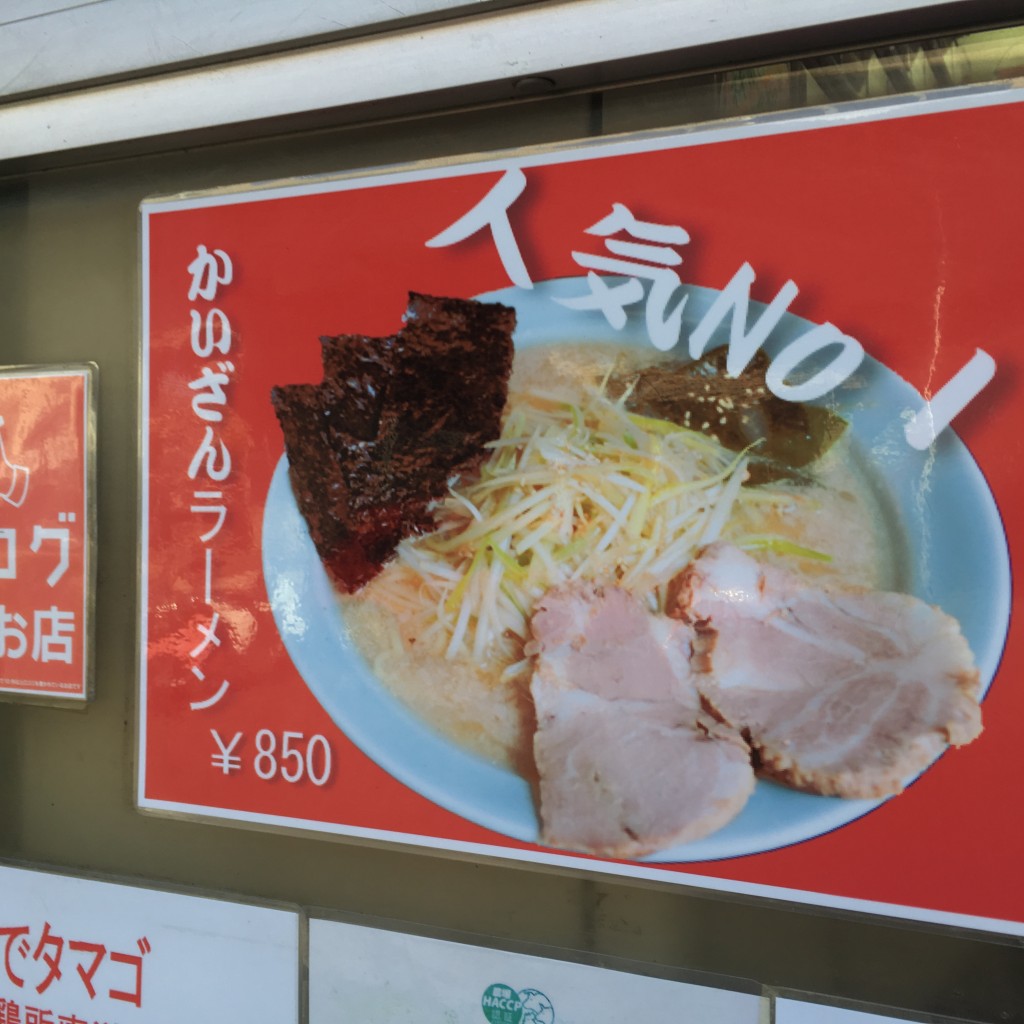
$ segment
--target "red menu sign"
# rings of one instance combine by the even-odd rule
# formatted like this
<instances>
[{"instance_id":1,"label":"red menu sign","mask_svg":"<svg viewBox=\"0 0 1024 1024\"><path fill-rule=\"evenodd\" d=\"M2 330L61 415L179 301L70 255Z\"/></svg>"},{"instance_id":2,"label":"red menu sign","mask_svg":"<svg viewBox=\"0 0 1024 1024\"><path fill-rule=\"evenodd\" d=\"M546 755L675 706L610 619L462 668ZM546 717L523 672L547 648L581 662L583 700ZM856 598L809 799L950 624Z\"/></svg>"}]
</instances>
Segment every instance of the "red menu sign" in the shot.
<instances>
[{"instance_id":1,"label":"red menu sign","mask_svg":"<svg viewBox=\"0 0 1024 1024\"><path fill-rule=\"evenodd\" d=\"M1019 404L1013 400L1024 308L1015 253L1023 226L1024 95L1007 88L824 114L610 140L465 162L144 203L144 401L140 807L310 830L1024 934L1024 893L1016 883L1024 826L1002 797L1023 709L1020 636L1011 624L1010 559L1022 537L1006 514L1021 497Z\"/></svg>"},{"instance_id":2,"label":"red menu sign","mask_svg":"<svg viewBox=\"0 0 1024 1024\"><path fill-rule=\"evenodd\" d=\"M0 369L0 694L83 700L89 696L91 665L90 631L92 568L91 537L91 405L92 367L21 367Z\"/></svg>"}]
</instances>

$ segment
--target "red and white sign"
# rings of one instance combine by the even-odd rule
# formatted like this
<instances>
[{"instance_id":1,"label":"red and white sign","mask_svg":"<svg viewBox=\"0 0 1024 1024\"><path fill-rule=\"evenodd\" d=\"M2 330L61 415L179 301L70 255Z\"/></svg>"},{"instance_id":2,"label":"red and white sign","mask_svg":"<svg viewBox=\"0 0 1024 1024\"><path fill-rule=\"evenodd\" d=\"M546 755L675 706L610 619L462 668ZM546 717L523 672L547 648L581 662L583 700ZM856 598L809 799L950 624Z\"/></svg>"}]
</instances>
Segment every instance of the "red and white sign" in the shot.
<instances>
[{"instance_id":1,"label":"red and white sign","mask_svg":"<svg viewBox=\"0 0 1024 1024\"><path fill-rule=\"evenodd\" d=\"M55 368L21 367L0 370L0 693L82 700L89 696L91 665L91 593L93 569L91 544L92 366Z\"/></svg>"},{"instance_id":2,"label":"red and white sign","mask_svg":"<svg viewBox=\"0 0 1024 1024\"><path fill-rule=\"evenodd\" d=\"M174 1020L213 1020L228 1023L262 1019L297 1023L299 1015L299 915L292 911L259 907L0 865L0 1020L22 1024L146 1024Z\"/></svg>"},{"instance_id":3,"label":"red and white sign","mask_svg":"<svg viewBox=\"0 0 1024 1024\"><path fill-rule=\"evenodd\" d=\"M1010 559L1023 539L1011 518L1022 496L1016 397L1024 292L1015 253L1023 226L1024 93L1008 88L501 156L485 161L153 201L144 205L144 461L139 806L412 844L1024 935L1024 824L1002 795L1014 765L1023 698L1020 630L1010 624ZM331 582L324 538L333 530L344 545L395 520L387 495L392 456L431 460L429 437L450 428L492 383L417 359L372 377L406 342L370 342L401 330L409 293L497 302L516 310L513 393L498 442L476 451L480 477L467 470L400 544L396 560L353 595ZM620 672L614 695L579 679L530 681L540 627L532 614L560 580L598 581L649 625L682 689L637 696L633 626L591 661ZM713 577L702 550L715 541L741 569L735 594L761 594L753 656L679 581ZM795 447L818 445L775 477L754 478L793 412ZM454 407L392 448L383 424L408 422L451 399ZM657 408L659 372L689 384L675 416ZM314 409L290 465L280 424ZM764 434L729 448L727 424L762 417ZM768 687L766 725L748 707L749 690ZM363 355L328 380L320 357ZM598 838L578 835L578 820L594 811ZM688 772L694 745L710 757L707 768ZM697 689L727 726L701 717ZM404 339L435 329L418 314ZM719 638L708 663L708 620Z\"/></svg>"}]
</instances>

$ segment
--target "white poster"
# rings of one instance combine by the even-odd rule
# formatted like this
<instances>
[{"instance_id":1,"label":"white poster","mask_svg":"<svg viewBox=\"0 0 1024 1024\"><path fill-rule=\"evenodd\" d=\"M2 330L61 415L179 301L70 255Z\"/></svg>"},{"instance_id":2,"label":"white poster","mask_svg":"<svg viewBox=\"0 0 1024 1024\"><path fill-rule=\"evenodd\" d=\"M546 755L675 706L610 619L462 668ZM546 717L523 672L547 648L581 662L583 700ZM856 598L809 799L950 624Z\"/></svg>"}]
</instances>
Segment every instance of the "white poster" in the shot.
<instances>
[{"instance_id":1,"label":"white poster","mask_svg":"<svg viewBox=\"0 0 1024 1024\"><path fill-rule=\"evenodd\" d=\"M309 1004L311 1021L372 1021L378 1024L412 1021L443 1020L448 1024L619 1024L623 1021L687 1020L688 1024L759 1024L762 999L756 995L639 975L631 973L338 922L311 919L309 949Z\"/></svg>"},{"instance_id":2,"label":"white poster","mask_svg":"<svg viewBox=\"0 0 1024 1024\"><path fill-rule=\"evenodd\" d=\"M39 1024L163 1024L190 1020L231 1024L261 1020L282 1024L299 1021L299 917L296 913L8 867L0 865L0 1020Z\"/></svg>"},{"instance_id":3,"label":"white poster","mask_svg":"<svg viewBox=\"0 0 1024 1024\"><path fill-rule=\"evenodd\" d=\"M780 998L775 1001L774 1024L907 1024L907 1018L890 1016L885 1014L829 1006L784 998Z\"/></svg>"}]
</instances>

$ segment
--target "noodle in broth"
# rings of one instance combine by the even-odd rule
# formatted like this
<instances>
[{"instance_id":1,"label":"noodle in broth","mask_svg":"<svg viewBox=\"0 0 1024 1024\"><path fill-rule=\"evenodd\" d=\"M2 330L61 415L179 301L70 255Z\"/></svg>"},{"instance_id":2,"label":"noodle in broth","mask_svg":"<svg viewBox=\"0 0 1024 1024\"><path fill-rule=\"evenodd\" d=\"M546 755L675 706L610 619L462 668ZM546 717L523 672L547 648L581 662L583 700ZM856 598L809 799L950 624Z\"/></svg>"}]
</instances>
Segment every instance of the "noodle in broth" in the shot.
<instances>
[{"instance_id":1,"label":"noodle in broth","mask_svg":"<svg viewBox=\"0 0 1024 1024\"><path fill-rule=\"evenodd\" d=\"M660 609L668 581L707 543L722 538L818 580L879 589L899 589L899 551L879 493L846 437L815 465L813 482L744 486L745 455L727 450L706 435L628 412L625 397L612 401L603 389L609 375L642 367L639 358L610 346L579 344L517 351L502 435L475 480L458 481L438 513L438 531L402 542L397 557L357 595L340 598L351 637L381 681L416 714L460 746L530 776L533 714L528 688L530 670L523 651L532 604L550 585L574 578L612 579L646 598L653 611Z\"/></svg>"}]
</instances>

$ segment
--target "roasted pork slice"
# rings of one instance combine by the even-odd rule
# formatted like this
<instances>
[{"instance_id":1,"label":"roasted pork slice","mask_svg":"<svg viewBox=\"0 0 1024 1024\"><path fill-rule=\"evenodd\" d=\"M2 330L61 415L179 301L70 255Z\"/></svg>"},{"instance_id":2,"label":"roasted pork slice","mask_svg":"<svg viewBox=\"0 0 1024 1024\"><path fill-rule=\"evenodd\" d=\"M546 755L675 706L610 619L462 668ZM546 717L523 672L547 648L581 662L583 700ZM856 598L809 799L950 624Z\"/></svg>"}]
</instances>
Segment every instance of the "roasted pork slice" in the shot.
<instances>
[{"instance_id":1,"label":"roasted pork slice","mask_svg":"<svg viewBox=\"0 0 1024 1024\"><path fill-rule=\"evenodd\" d=\"M532 688L538 720L534 749L540 780L541 841L548 845L608 857L635 858L708 835L729 822L741 809L755 786L749 751L734 730L697 719L683 706L673 703L605 699L583 691L535 681Z\"/></svg>"},{"instance_id":2,"label":"roasted pork slice","mask_svg":"<svg viewBox=\"0 0 1024 1024\"><path fill-rule=\"evenodd\" d=\"M556 588L541 598L531 624L535 668L530 687L538 720L533 749L539 777L541 839L546 845L611 857L634 858L707 835L724 825L740 811L755 786L749 751L736 731L704 715L689 665L691 628L649 612L641 601L617 586L580 585Z\"/></svg>"},{"instance_id":3,"label":"roasted pork slice","mask_svg":"<svg viewBox=\"0 0 1024 1024\"><path fill-rule=\"evenodd\" d=\"M963 745L981 732L977 669L956 621L939 609L906 594L814 587L792 572L762 565L734 547L714 544L682 576L672 612L697 627L694 664L706 670L696 678L699 691L720 718L742 732L754 749L760 774L812 793L857 798L876 798L900 792L907 779L926 767L948 744Z\"/></svg>"},{"instance_id":4,"label":"roasted pork slice","mask_svg":"<svg viewBox=\"0 0 1024 1024\"><path fill-rule=\"evenodd\" d=\"M354 591L375 576L403 538L433 527L432 504L445 495L452 476L473 471L485 455L487 443L499 437L513 355L514 310L501 305L411 294L406 326L394 336L377 338L349 335L321 339L324 376L320 384L295 384L272 388L271 399L284 436L292 488L320 558L342 590Z\"/></svg>"},{"instance_id":5,"label":"roasted pork slice","mask_svg":"<svg viewBox=\"0 0 1024 1024\"><path fill-rule=\"evenodd\" d=\"M672 701L697 713L701 703L689 665L693 629L680 621L650 613L641 600L622 587L581 582L551 589L537 602L531 622L532 639L527 651L537 654L534 675L552 683L581 690L605 699L661 702Z\"/></svg>"}]
</instances>

